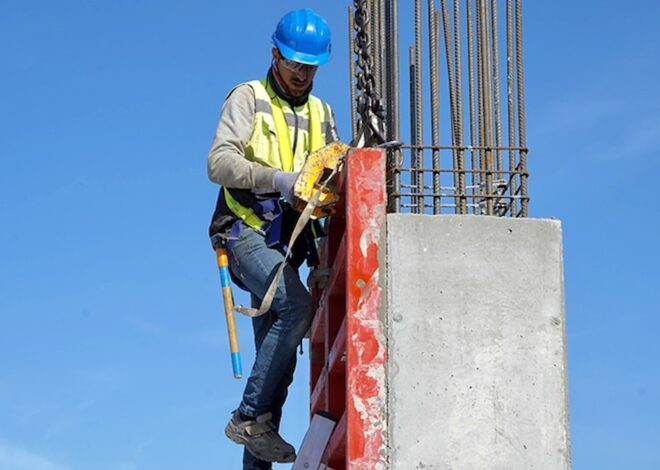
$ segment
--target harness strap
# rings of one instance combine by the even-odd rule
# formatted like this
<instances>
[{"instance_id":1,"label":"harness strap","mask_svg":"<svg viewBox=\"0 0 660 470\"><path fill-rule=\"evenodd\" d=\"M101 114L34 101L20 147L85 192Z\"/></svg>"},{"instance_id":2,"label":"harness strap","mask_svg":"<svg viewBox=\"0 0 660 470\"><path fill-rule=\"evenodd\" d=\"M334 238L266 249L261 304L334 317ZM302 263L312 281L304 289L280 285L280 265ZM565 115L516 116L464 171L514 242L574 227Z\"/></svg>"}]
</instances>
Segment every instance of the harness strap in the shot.
<instances>
[{"instance_id":1,"label":"harness strap","mask_svg":"<svg viewBox=\"0 0 660 470\"><path fill-rule=\"evenodd\" d=\"M232 212L248 226L256 230L261 231L263 223L263 221L253 210L242 205L233 197L227 188L223 188L226 203L228 208Z\"/></svg>"}]
</instances>

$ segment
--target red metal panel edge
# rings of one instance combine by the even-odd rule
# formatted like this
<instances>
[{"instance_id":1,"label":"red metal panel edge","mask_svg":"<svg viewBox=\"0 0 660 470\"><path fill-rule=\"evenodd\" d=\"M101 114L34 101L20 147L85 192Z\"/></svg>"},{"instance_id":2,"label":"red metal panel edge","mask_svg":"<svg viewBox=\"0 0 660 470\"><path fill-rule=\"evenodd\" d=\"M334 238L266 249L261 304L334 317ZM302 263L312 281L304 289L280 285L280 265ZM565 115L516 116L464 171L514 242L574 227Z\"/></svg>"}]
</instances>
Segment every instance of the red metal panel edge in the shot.
<instances>
[{"instance_id":1,"label":"red metal panel edge","mask_svg":"<svg viewBox=\"0 0 660 470\"><path fill-rule=\"evenodd\" d=\"M347 260L346 264L347 362L347 470L375 470L387 468L385 433L386 390L385 382L386 345L382 322L379 313L382 291L379 281L379 244L384 233L386 210L385 159L384 151L377 149L356 149L347 158L346 200L346 226Z\"/></svg>"}]
</instances>

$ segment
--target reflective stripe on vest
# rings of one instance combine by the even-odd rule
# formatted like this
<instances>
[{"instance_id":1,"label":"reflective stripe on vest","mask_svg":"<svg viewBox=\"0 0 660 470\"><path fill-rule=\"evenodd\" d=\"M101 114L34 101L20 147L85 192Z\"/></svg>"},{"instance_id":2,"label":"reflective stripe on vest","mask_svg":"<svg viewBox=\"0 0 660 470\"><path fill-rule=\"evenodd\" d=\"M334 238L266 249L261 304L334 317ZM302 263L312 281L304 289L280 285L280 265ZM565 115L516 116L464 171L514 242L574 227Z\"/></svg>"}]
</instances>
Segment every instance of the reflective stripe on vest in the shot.
<instances>
[{"instance_id":1,"label":"reflective stripe on vest","mask_svg":"<svg viewBox=\"0 0 660 470\"><path fill-rule=\"evenodd\" d=\"M289 134L289 127L286 121L284 112L281 101L277 96L273 96L271 100L273 121L278 139L278 147L280 158L280 169L287 172L294 171L294 156ZM309 132L310 152L320 149L325 144L325 140L322 135L322 129L320 121L320 111L314 102L315 100L309 99L307 106L309 117ZM299 136L303 136L300 128L298 128ZM302 165L295 170L298 171L301 169Z\"/></svg>"},{"instance_id":2,"label":"reflective stripe on vest","mask_svg":"<svg viewBox=\"0 0 660 470\"><path fill-rule=\"evenodd\" d=\"M247 225L257 230L260 230L263 224L263 220L255 214L253 210L245 207L233 198L227 189L223 188L224 195L226 204L229 209Z\"/></svg>"},{"instance_id":3,"label":"reflective stripe on vest","mask_svg":"<svg viewBox=\"0 0 660 470\"><path fill-rule=\"evenodd\" d=\"M329 125L330 117L329 108L319 99L310 95L306 106L304 106L302 116L298 113L296 119L308 122L310 128L298 127L298 144L294 155L290 138L290 128L287 123L286 114L296 113L287 103L283 103L268 86L266 80L247 82L253 89L256 101L253 131L245 149L245 157L249 160L254 161L268 167L279 169L285 171L300 171L309 153L321 148L327 143L323 129ZM264 221L250 208L246 208L233 198L225 187L224 192L225 200L229 209L247 225L256 229L261 229Z\"/></svg>"}]
</instances>

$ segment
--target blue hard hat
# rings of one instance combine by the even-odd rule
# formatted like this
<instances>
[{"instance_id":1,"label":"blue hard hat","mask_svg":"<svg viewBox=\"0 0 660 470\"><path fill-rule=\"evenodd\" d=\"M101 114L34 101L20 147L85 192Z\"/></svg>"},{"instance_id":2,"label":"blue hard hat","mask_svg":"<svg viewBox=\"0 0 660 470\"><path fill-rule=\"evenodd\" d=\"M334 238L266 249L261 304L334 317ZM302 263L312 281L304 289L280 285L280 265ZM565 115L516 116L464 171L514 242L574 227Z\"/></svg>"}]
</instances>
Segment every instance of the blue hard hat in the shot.
<instances>
[{"instance_id":1,"label":"blue hard hat","mask_svg":"<svg viewBox=\"0 0 660 470\"><path fill-rule=\"evenodd\" d=\"M322 65L328 62L331 50L331 36L329 27L325 19L310 9L292 10L281 18L272 37L274 43L284 58L305 64L314 65Z\"/></svg>"}]
</instances>

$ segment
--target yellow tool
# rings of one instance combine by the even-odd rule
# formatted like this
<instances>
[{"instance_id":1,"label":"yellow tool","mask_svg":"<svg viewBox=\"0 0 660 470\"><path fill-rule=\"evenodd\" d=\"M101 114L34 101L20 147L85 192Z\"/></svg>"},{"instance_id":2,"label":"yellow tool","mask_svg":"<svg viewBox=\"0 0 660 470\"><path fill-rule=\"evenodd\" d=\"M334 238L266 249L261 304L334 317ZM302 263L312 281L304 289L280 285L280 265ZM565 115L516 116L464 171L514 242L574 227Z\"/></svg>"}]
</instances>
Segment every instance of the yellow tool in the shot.
<instances>
[{"instance_id":1,"label":"yellow tool","mask_svg":"<svg viewBox=\"0 0 660 470\"><path fill-rule=\"evenodd\" d=\"M294 205L296 209L302 212L306 205L319 190L318 200L311 214L311 218L321 218L333 213L333 207L339 200L336 185L337 176L340 172L343 165L344 158L351 146L338 142L333 142L311 153L308 157L296 181L294 188L294 194L296 198Z\"/></svg>"}]
</instances>

